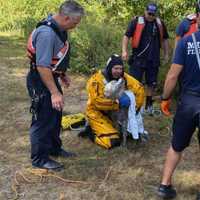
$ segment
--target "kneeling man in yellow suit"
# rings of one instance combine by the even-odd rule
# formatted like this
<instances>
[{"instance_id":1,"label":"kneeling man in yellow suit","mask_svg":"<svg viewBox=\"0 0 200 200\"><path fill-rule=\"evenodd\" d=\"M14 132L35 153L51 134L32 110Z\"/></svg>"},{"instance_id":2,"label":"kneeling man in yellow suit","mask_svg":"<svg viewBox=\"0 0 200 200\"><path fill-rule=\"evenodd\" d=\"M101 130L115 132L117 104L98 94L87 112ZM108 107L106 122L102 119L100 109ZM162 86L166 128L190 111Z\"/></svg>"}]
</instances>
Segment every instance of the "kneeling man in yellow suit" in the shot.
<instances>
[{"instance_id":1,"label":"kneeling man in yellow suit","mask_svg":"<svg viewBox=\"0 0 200 200\"><path fill-rule=\"evenodd\" d=\"M113 111L117 111L122 108L128 108L130 105L130 99L125 92L117 99L110 99L105 96L105 87L107 83L114 80L118 81L121 77L125 83L125 89L130 91L135 95L136 111L138 112L142 106L144 102L144 88L142 84L128 74L124 72L124 67L123 62L120 56L113 54L108 60L105 69L101 70L97 72L88 80L87 84L88 100L86 110L86 114L89 125L91 129L90 138L97 144L105 148L109 149L116 146L120 146L120 134L114 125L114 123L110 117L108 113Z\"/></svg>"}]
</instances>

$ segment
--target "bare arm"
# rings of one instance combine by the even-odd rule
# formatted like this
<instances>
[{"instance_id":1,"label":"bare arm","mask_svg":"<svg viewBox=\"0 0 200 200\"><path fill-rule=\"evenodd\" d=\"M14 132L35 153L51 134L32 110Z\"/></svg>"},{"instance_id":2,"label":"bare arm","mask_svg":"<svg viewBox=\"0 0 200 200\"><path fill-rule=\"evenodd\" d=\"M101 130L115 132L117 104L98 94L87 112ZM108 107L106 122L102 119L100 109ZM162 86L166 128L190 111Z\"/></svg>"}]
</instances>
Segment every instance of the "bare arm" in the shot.
<instances>
[{"instance_id":1,"label":"bare arm","mask_svg":"<svg viewBox=\"0 0 200 200\"><path fill-rule=\"evenodd\" d=\"M171 98L170 97L175 87L179 76L182 70L183 66L181 65L176 64L172 64L169 70L165 81L163 93L162 97L165 99Z\"/></svg>"},{"instance_id":2,"label":"bare arm","mask_svg":"<svg viewBox=\"0 0 200 200\"><path fill-rule=\"evenodd\" d=\"M39 66L38 65L37 69L39 73L41 78L45 85L49 90L51 94L52 107L59 111L61 111L62 110L64 105L63 96L59 91L55 83L52 73L51 69L45 67Z\"/></svg>"},{"instance_id":3,"label":"bare arm","mask_svg":"<svg viewBox=\"0 0 200 200\"><path fill-rule=\"evenodd\" d=\"M164 58L167 63L169 59L169 43L168 39L164 39L163 44L163 48Z\"/></svg>"},{"instance_id":4,"label":"bare arm","mask_svg":"<svg viewBox=\"0 0 200 200\"><path fill-rule=\"evenodd\" d=\"M53 94L59 92L54 80L51 69L41 66L38 66L37 69L41 77L41 78L45 85L49 90L51 94Z\"/></svg>"},{"instance_id":5,"label":"bare arm","mask_svg":"<svg viewBox=\"0 0 200 200\"><path fill-rule=\"evenodd\" d=\"M122 41L122 59L126 61L127 59L128 61L128 46L129 38L125 35L124 34Z\"/></svg>"}]
</instances>

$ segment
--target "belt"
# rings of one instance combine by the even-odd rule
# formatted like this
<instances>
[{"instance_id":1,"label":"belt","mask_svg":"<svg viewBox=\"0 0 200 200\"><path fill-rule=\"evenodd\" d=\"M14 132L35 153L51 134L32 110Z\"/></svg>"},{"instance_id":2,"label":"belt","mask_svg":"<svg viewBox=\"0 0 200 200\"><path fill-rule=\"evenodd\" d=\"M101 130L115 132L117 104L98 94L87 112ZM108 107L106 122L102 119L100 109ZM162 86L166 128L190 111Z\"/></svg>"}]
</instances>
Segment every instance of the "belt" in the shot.
<instances>
[{"instance_id":1,"label":"belt","mask_svg":"<svg viewBox=\"0 0 200 200\"><path fill-rule=\"evenodd\" d=\"M31 62L30 63L30 69L34 71L37 71L37 68L35 63ZM52 71L52 72L54 75L59 76L64 75L64 72L62 71Z\"/></svg>"}]
</instances>

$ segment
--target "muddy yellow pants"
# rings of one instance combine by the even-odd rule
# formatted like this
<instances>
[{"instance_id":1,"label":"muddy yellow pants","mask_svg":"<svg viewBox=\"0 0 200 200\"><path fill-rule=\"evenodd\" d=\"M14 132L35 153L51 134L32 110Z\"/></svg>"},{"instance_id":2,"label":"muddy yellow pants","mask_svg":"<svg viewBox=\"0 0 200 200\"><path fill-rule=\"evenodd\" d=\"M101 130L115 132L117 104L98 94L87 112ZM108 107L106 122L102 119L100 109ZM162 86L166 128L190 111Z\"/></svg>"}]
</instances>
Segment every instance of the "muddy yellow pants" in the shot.
<instances>
[{"instance_id":1,"label":"muddy yellow pants","mask_svg":"<svg viewBox=\"0 0 200 200\"><path fill-rule=\"evenodd\" d=\"M93 110L92 112L88 112L87 114L87 118L90 125L92 129L92 131L94 135L94 142L99 145L103 147L108 149L113 147L115 146L119 146L120 144L120 139L118 130L114 128L113 123L106 115L99 111L95 111Z\"/></svg>"}]
</instances>

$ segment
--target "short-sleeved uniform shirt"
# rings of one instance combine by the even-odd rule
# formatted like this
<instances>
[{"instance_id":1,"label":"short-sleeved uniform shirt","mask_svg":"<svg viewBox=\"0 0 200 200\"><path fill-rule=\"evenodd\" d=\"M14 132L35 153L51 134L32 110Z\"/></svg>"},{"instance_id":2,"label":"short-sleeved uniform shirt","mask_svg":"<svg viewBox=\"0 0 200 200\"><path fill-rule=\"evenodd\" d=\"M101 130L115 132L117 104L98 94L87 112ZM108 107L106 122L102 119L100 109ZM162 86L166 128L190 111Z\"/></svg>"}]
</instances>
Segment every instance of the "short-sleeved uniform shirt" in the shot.
<instances>
[{"instance_id":1,"label":"short-sleeved uniform shirt","mask_svg":"<svg viewBox=\"0 0 200 200\"><path fill-rule=\"evenodd\" d=\"M194 44L192 40L192 36L188 36L182 39L178 42L173 61L173 63L181 65L183 65L183 69L181 73L180 80L179 80L181 84L182 92L189 90L200 94L200 71L196 57ZM199 52L200 52L200 33L199 31L195 33L196 39Z\"/></svg>"},{"instance_id":2,"label":"short-sleeved uniform shirt","mask_svg":"<svg viewBox=\"0 0 200 200\"><path fill-rule=\"evenodd\" d=\"M155 20L152 22L145 20L145 26L141 37L139 46L137 49L133 49L133 57L134 55L136 56L145 49L148 44L149 46L149 48L141 55L139 56L141 57L148 60L148 61L152 61L154 64L152 65L159 65L160 61L160 45L161 47L160 40L160 36L159 29ZM138 17L136 17L130 22L126 31L125 34L128 38L131 38L136 28ZM164 39L168 39L169 37L165 24L161 21L163 26L163 37Z\"/></svg>"},{"instance_id":3,"label":"short-sleeved uniform shirt","mask_svg":"<svg viewBox=\"0 0 200 200\"><path fill-rule=\"evenodd\" d=\"M33 45L36 50L36 65L39 66L46 67L50 68L51 66L52 58L56 56L60 50L61 49L64 47L64 43L62 42L58 36L51 27L45 26L47 25L43 25L39 27L38 27L33 34ZM61 33L63 32L64 34L64 30L62 30L54 19L52 19L52 16L48 16L48 19L51 19L52 23L53 23L59 28Z\"/></svg>"}]
</instances>

